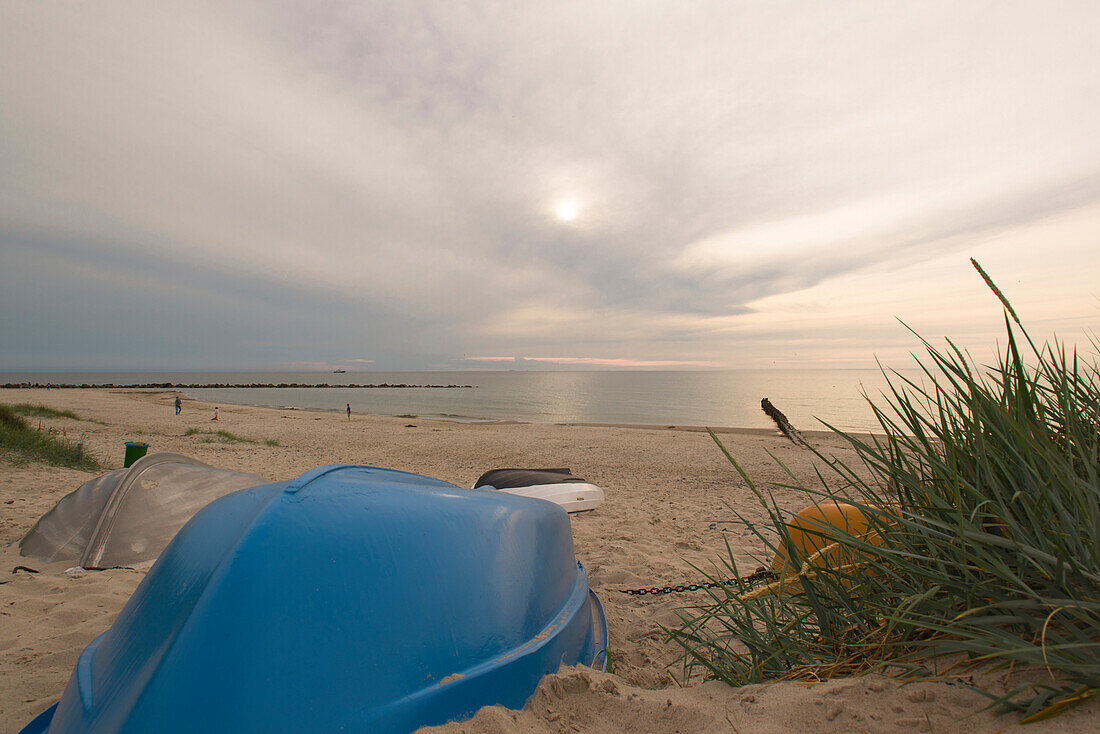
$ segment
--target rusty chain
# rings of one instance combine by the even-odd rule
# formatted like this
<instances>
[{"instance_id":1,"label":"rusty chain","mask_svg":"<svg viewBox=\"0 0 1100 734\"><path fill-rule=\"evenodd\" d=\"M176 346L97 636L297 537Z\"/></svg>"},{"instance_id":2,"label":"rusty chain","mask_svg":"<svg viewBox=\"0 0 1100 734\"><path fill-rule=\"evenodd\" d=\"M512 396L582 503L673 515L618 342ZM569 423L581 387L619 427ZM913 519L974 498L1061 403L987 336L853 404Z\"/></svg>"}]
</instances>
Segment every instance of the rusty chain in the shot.
<instances>
[{"instance_id":1,"label":"rusty chain","mask_svg":"<svg viewBox=\"0 0 1100 734\"><path fill-rule=\"evenodd\" d=\"M621 589L620 592L630 595L657 595L690 591L742 584L751 588L759 585L777 580L779 576L773 571L764 567L759 567L755 572L744 578L734 578L726 580L700 583L684 584L673 586L641 588L637 589Z\"/></svg>"}]
</instances>

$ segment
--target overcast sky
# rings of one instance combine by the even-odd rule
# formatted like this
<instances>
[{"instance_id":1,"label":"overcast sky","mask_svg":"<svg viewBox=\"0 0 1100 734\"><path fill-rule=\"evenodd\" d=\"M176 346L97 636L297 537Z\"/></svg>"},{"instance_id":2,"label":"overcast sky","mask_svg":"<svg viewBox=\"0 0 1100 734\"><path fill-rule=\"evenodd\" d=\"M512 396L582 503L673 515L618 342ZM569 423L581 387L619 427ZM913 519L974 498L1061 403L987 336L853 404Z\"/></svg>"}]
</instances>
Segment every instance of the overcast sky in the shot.
<instances>
[{"instance_id":1,"label":"overcast sky","mask_svg":"<svg viewBox=\"0 0 1100 734\"><path fill-rule=\"evenodd\" d=\"M1036 333L1083 344L1100 311L1100 2L700 2L309 2L285 3L0 2L0 370L383 369L868 366L902 359L920 346L898 318L934 341L950 335L985 357L1003 329L1000 306L967 262L978 258Z\"/></svg>"}]
</instances>

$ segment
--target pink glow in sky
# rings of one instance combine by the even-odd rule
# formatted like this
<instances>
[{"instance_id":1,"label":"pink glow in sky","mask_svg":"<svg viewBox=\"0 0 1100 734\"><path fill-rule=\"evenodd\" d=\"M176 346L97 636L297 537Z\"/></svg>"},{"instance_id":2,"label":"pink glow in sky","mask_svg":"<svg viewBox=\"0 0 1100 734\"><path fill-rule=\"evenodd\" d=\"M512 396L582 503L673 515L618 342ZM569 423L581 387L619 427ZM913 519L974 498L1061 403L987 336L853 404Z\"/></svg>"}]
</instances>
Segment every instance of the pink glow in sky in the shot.
<instances>
[{"instance_id":1,"label":"pink glow in sky","mask_svg":"<svg viewBox=\"0 0 1100 734\"><path fill-rule=\"evenodd\" d=\"M621 358L567 357L466 357L465 360L472 362L502 363L507 362L519 363L526 362L531 362L555 364L565 366L590 366L613 367L625 369L662 367L669 368L719 368L725 366L722 362L695 360L637 360Z\"/></svg>"}]
</instances>

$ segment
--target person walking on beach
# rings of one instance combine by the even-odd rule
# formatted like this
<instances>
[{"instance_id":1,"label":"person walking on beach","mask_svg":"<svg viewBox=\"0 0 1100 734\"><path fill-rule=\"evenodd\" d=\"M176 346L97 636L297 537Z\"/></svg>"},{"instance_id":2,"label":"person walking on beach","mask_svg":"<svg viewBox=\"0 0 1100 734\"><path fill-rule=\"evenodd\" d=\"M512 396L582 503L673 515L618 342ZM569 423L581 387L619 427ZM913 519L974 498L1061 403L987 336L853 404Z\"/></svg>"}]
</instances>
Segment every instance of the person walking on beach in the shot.
<instances>
[{"instance_id":1,"label":"person walking on beach","mask_svg":"<svg viewBox=\"0 0 1100 734\"><path fill-rule=\"evenodd\" d=\"M174 408L175 406L175 415L180 415L182 407L182 403L180 398L178 395L175 399Z\"/></svg>"},{"instance_id":2,"label":"person walking on beach","mask_svg":"<svg viewBox=\"0 0 1100 734\"><path fill-rule=\"evenodd\" d=\"M215 407L214 411L214 415L212 419L210 420L214 421L218 421L219 420L218 415L218 407Z\"/></svg>"},{"instance_id":3,"label":"person walking on beach","mask_svg":"<svg viewBox=\"0 0 1100 734\"><path fill-rule=\"evenodd\" d=\"M350 422L351 418L351 407L349 402L346 407L347 417L348 421Z\"/></svg>"}]
</instances>

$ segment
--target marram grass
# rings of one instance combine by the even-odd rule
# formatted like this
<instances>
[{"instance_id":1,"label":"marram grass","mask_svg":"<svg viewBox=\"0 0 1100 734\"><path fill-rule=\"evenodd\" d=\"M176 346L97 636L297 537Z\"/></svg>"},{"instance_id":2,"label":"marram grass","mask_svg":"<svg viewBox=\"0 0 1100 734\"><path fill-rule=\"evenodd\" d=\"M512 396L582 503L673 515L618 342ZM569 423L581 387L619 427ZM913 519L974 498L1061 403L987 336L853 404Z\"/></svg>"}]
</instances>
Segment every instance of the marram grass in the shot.
<instances>
[{"instance_id":1,"label":"marram grass","mask_svg":"<svg viewBox=\"0 0 1100 734\"><path fill-rule=\"evenodd\" d=\"M814 489L792 480L805 493L806 503L834 500L856 505L870 522L875 542L831 529L823 542L836 543L839 551L791 560L801 571L756 592L730 587L712 589L707 603L682 611L682 625L667 632L683 649L683 676L718 679L736 685L775 679L806 680L884 670L916 677L932 677L945 660L1005 671L1008 690L979 690L1001 708L1020 709L1035 718L1051 715L1100 691L1100 377L1095 358L1086 359L1058 344L1036 347L999 291L1005 309L1006 347L993 366L979 367L950 341L943 350L923 341L927 354L919 380L890 373L886 405L872 405L881 434L865 439L841 432L862 461L859 470L820 455L830 468ZM763 541L770 554L788 540L786 522L803 507L779 507L768 491L757 487L711 433L768 511L769 526L740 520ZM736 570L729 552L715 578Z\"/></svg>"},{"instance_id":2,"label":"marram grass","mask_svg":"<svg viewBox=\"0 0 1100 734\"><path fill-rule=\"evenodd\" d=\"M57 435L56 433L32 427L19 412L27 412L27 408L41 407L22 404L15 406L0 404L0 450L22 460L36 461L88 471L98 471L104 467L86 451L82 440L73 441Z\"/></svg>"},{"instance_id":3,"label":"marram grass","mask_svg":"<svg viewBox=\"0 0 1100 734\"><path fill-rule=\"evenodd\" d=\"M13 412L24 416L56 418L68 418L78 420L82 420L78 415L71 411L67 410L58 410L47 406L27 403L20 403L8 406Z\"/></svg>"},{"instance_id":4,"label":"marram grass","mask_svg":"<svg viewBox=\"0 0 1100 734\"><path fill-rule=\"evenodd\" d=\"M20 403L8 406L11 410L20 415L29 417L48 418L66 418L103 425L108 425L104 422L93 418L84 418L69 410L59 410L45 405L25 403Z\"/></svg>"},{"instance_id":5,"label":"marram grass","mask_svg":"<svg viewBox=\"0 0 1100 734\"><path fill-rule=\"evenodd\" d=\"M209 436L202 441L207 442L213 442L219 439L224 443L256 443L255 440L239 436L226 430L221 430L190 428L184 433L184 437L196 435Z\"/></svg>"}]
</instances>

